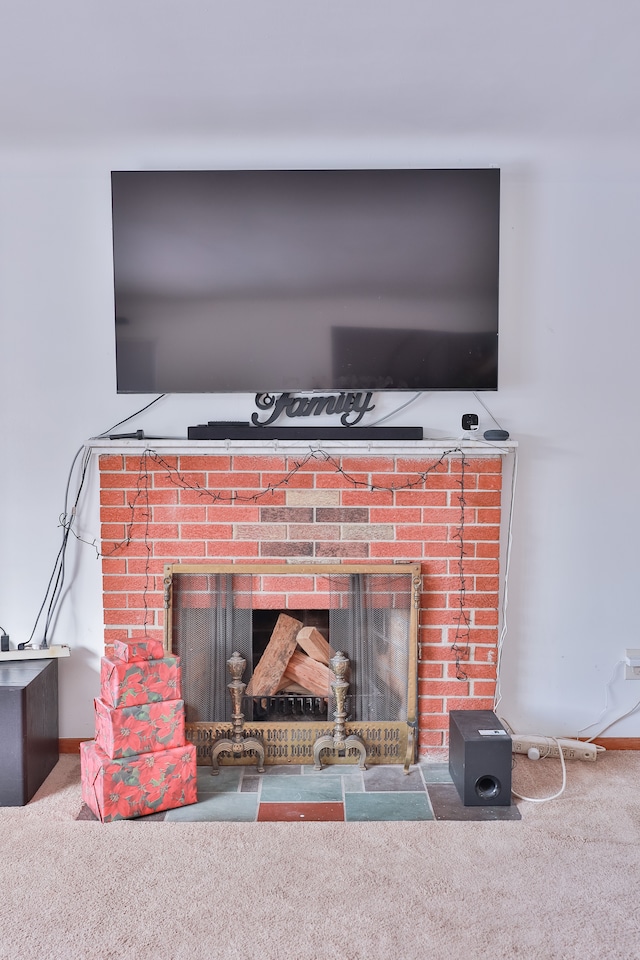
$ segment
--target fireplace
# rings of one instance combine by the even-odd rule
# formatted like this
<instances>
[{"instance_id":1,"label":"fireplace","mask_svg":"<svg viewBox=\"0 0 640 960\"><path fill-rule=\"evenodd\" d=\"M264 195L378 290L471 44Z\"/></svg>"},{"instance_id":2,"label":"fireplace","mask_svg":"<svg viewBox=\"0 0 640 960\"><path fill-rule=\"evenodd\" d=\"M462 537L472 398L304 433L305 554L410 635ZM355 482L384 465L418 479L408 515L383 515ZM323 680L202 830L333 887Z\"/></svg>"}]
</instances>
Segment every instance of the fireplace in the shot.
<instances>
[{"instance_id":1,"label":"fireplace","mask_svg":"<svg viewBox=\"0 0 640 960\"><path fill-rule=\"evenodd\" d=\"M246 734L264 740L266 763L312 763L314 741L329 732L335 708L331 659L338 651L349 659L347 713L350 731L364 742L368 763L403 763L407 768L416 758L417 696L417 619L422 581L420 564L392 564L239 565L175 564L165 567L165 649L180 656L188 738L195 743L200 760L206 761L217 738L228 736L233 713L228 691L228 661L236 652L244 658L248 683L242 711L249 724ZM335 762L350 762L349 752ZM244 757L234 762L252 762Z\"/></svg>"},{"instance_id":2,"label":"fireplace","mask_svg":"<svg viewBox=\"0 0 640 960\"><path fill-rule=\"evenodd\" d=\"M496 447L463 442L447 448L441 442L324 444L322 448L272 442L156 440L152 449L137 441L104 442L100 450L101 546L106 654L116 639L150 636L162 639L168 630L165 579L166 566L232 566L231 576L248 578L255 629L267 637L274 628L268 614L284 611L325 633L332 607L331 590L304 588L305 565L339 568L335 576L367 574L370 567L399 568L417 564L420 583L415 611L415 712L417 751L421 758L444 759L447 752L448 714L451 709L492 709L496 686L500 593L503 463L510 451L508 445ZM266 704L267 716L260 716L262 701L253 701L250 723L273 721L274 712L308 708L291 698ZM325 723L324 713L304 721ZM234 617L242 616L242 603L237 600ZM192 722L226 722L222 714L214 719ZM320 708L317 700L309 706L311 715ZM281 581L283 567L287 576L286 592ZM398 723L414 722L410 714ZM298 723L292 712L286 722Z\"/></svg>"}]
</instances>

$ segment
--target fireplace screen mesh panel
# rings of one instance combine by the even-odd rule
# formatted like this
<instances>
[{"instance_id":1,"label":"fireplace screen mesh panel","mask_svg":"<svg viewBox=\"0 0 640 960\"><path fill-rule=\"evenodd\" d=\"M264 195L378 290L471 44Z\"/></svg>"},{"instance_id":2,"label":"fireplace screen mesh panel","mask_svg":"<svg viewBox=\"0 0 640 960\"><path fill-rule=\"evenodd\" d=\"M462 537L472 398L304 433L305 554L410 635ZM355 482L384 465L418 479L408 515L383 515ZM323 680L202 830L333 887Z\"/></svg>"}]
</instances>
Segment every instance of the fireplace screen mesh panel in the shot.
<instances>
[{"instance_id":1,"label":"fireplace screen mesh panel","mask_svg":"<svg viewBox=\"0 0 640 960\"><path fill-rule=\"evenodd\" d=\"M182 574L173 578L172 651L181 658L183 696L185 703L185 718L188 723L218 720L231 722L232 706L227 686L231 679L226 663L234 652L239 652L247 661L245 677L250 677L252 670L252 577L246 574ZM251 719L251 709L245 710L246 719Z\"/></svg>"},{"instance_id":2,"label":"fireplace screen mesh panel","mask_svg":"<svg viewBox=\"0 0 640 960\"><path fill-rule=\"evenodd\" d=\"M315 591L327 597L329 630L327 639L333 651L342 651L350 659L349 690L346 705L351 721L407 721L412 594L411 576L406 573L349 572L333 575L315 574ZM171 650L181 658L183 695L187 723L231 722L232 705L227 686L231 680L226 663L236 650L247 660L244 679L248 683L254 668L253 578L250 573L186 572L171 578ZM254 719L253 701L245 697L242 708L247 722ZM332 717L335 705L329 691L328 716Z\"/></svg>"},{"instance_id":3,"label":"fireplace screen mesh panel","mask_svg":"<svg viewBox=\"0 0 640 960\"><path fill-rule=\"evenodd\" d=\"M331 603L329 617L331 647L345 653L350 660L349 693L347 701L352 719L360 721L407 720L408 662L411 604L412 600L410 577L371 573L358 573L330 577Z\"/></svg>"}]
</instances>

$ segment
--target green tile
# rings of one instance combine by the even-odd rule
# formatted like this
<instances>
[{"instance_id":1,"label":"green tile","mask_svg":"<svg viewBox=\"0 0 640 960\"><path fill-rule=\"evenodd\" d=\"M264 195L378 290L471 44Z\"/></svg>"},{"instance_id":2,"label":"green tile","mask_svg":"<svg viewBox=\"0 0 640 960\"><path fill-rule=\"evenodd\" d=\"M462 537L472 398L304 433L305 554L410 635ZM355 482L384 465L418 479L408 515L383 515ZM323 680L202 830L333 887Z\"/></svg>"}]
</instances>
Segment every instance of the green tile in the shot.
<instances>
[{"instance_id":1,"label":"green tile","mask_svg":"<svg viewBox=\"0 0 640 960\"><path fill-rule=\"evenodd\" d=\"M229 794L222 793L209 796L195 804L168 811L164 820L171 822L221 821L232 822L255 822L257 817L258 803L257 794L245 794L241 793Z\"/></svg>"},{"instance_id":2,"label":"green tile","mask_svg":"<svg viewBox=\"0 0 640 960\"><path fill-rule=\"evenodd\" d=\"M364 793L364 783L361 771L359 776L347 776L342 781L345 794L350 793Z\"/></svg>"},{"instance_id":3,"label":"green tile","mask_svg":"<svg viewBox=\"0 0 640 960\"><path fill-rule=\"evenodd\" d=\"M352 776L356 777L361 776L362 772L357 763L353 764L330 764L322 767L320 771L315 770L314 765L306 765L302 767L302 771L303 775L311 775L327 777L332 776Z\"/></svg>"},{"instance_id":4,"label":"green tile","mask_svg":"<svg viewBox=\"0 0 640 960\"><path fill-rule=\"evenodd\" d=\"M301 775L302 765L298 764L266 764L264 771L263 776L284 776Z\"/></svg>"},{"instance_id":5,"label":"green tile","mask_svg":"<svg viewBox=\"0 0 640 960\"><path fill-rule=\"evenodd\" d=\"M351 794L345 794L345 820L350 821L424 821L434 819L427 797L425 793L413 792L386 793L374 792L375 793Z\"/></svg>"},{"instance_id":6,"label":"green tile","mask_svg":"<svg viewBox=\"0 0 640 960\"><path fill-rule=\"evenodd\" d=\"M242 767L226 766L228 767L220 767L218 775L212 776L210 767L198 767L197 780L198 798L215 793L237 793L239 789L239 785L242 773Z\"/></svg>"},{"instance_id":7,"label":"green tile","mask_svg":"<svg viewBox=\"0 0 640 960\"><path fill-rule=\"evenodd\" d=\"M305 775L295 775L287 777L262 778L261 802L325 801L342 801L342 780L338 777L328 777Z\"/></svg>"},{"instance_id":8,"label":"green tile","mask_svg":"<svg viewBox=\"0 0 640 960\"><path fill-rule=\"evenodd\" d=\"M364 791L363 777L363 771L359 768L357 764L352 765L335 764L327 767L323 767L321 771L315 771L313 766L303 767L303 775L307 777L311 776L320 777L326 780L331 779L332 781L339 778L345 793L348 792L354 793Z\"/></svg>"}]
</instances>

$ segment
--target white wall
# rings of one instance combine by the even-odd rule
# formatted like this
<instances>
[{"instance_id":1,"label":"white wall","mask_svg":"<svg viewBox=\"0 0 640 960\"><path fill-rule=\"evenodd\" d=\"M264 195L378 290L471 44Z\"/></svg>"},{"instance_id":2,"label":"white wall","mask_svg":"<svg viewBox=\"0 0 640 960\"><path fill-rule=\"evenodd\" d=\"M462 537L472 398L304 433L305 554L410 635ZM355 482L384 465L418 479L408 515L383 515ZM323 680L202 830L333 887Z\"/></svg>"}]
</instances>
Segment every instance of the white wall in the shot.
<instances>
[{"instance_id":1,"label":"white wall","mask_svg":"<svg viewBox=\"0 0 640 960\"><path fill-rule=\"evenodd\" d=\"M593 732L640 701L640 681L610 680L627 646L640 646L636 621L638 514L634 497L640 457L635 446L640 299L636 261L640 243L640 165L624 146L605 148L589 143L554 145L499 141L484 143L290 143L204 148L174 141L156 146L153 165L180 165L271 164L498 164L503 170L500 390L482 397L494 415L520 444L499 712L519 731L571 736L603 715ZM44 152L0 160L0 320L2 327L0 518L0 622L14 642L29 639L61 541L60 521L69 467L80 445L154 398L116 396L113 346L109 170L148 164L149 154L105 148L82 153ZM61 737L85 737L93 735L92 698L98 694L98 669L103 640L100 565L93 547L72 541L68 555L65 594L51 641L72 645L72 657L61 662ZM184 436L189 424L227 417L246 419L254 409L252 397L168 397L126 425L155 435ZM387 422L424 425L426 436L459 436L461 413L478 412L482 430L495 425L479 402L465 394L430 394ZM89 542L99 536L95 469L91 465L76 531ZM607 735L640 737L640 711L608 729ZM398 398L378 397L377 417L392 410Z\"/></svg>"}]
</instances>

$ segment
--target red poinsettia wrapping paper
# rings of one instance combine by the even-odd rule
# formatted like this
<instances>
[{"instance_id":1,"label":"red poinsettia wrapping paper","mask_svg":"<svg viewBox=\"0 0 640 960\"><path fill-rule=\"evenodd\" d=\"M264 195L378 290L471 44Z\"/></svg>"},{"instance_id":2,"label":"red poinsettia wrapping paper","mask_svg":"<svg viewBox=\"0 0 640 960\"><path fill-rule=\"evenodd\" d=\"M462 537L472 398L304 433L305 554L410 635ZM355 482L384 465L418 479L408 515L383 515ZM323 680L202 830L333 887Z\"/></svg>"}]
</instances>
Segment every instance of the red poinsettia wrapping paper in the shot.
<instances>
[{"instance_id":1,"label":"red poinsettia wrapping paper","mask_svg":"<svg viewBox=\"0 0 640 960\"><path fill-rule=\"evenodd\" d=\"M179 658L167 656L161 659L134 662L130 663L105 657L101 658L101 698L112 707L130 706L164 700L180 699L181 693L181 674Z\"/></svg>"},{"instance_id":2,"label":"red poinsettia wrapping paper","mask_svg":"<svg viewBox=\"0 0 640 960\"><path fill-rule=\"evenodd\" d=\"M149 638L144 640L118 640L114 641L114 654L115 658L128 662L132 662L144 660L161 659L165 654L164 646L161 640Z\"/></svg>"},{"instance_id":3,"label":"red poinsettia wrapping paper","mask_svg":"<svg viewBox=\"0 0 640 960\"><path fill-rule=\"evenodd\" d=\"M197 802L197 774L195 745L189 744L158 752L117 759L110 759L94 741L86 741L80 744L82 799L96 816L104 823L122 819L129 819L180 807Z\"/></svg>"},{"instance_id":4,"label":"red poinsettia wrapping paper","mask_svg":"<svg viewBox=\"0 0 640 960\"><path fill-rule=\"evenodd\" d=\"M109 758L114 759L167 749L185 745L184 701L180 699L170 700L118 708L112 707L101 699L96 699L94 703L95 709L95 741Z\"/></svg>"}]
</instances>

